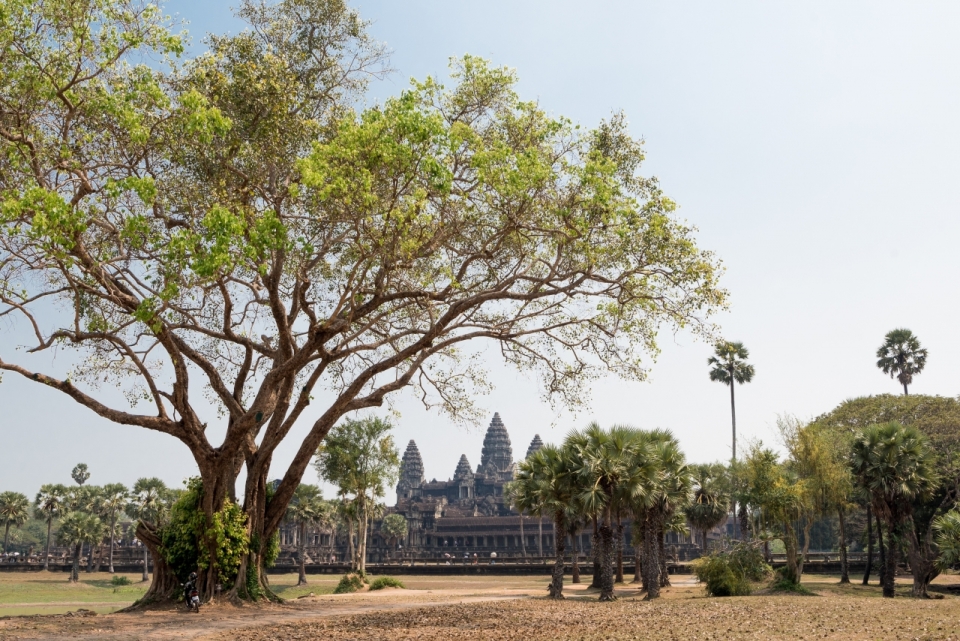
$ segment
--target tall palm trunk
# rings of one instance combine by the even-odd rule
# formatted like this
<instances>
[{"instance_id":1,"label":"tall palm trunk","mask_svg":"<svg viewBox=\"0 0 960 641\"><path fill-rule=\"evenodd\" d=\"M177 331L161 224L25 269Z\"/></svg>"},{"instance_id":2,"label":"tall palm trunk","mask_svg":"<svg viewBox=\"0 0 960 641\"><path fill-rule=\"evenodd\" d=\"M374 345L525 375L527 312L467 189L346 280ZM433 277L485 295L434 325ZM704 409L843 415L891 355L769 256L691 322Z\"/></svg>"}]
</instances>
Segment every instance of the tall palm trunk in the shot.
<instances>
[{"instance_id":1,"label":"tall palm trunk","mask_svg":"<svg viewBox=\"0 0 960 641\"><path fill-rule=\"evenodd\" d=\"M662 587L667 587L671 585L669 577L667 557L665 550L665 533L662 528L657 531L658 539L659 571L659 585Z\"/></svg>"},{"instance_id":2,"label":"tall palm trunk","mask_svg":"<svg viewBox=\"0 0 960 641\"><path fill-rule=\"evenodd\" d=\"M590 587L599 589L601 585L601 545L599 535L598 519L594 517L593 522L593 534L591 540L591 546L593 565L593 573Z\"/></svg>"},{"instance_id":3,"label":"tall palm trunk","mask_svg":"<svg viewBox=\"0 0 960 641\"><path fill-rule=\"evenodd\" d=\"M520 514L520 535L522 556L525 560L527 558L525 538L524 531L524 517L522 511Z\"/></svg>"},{"instance_id":4,"label":"tall palm trunk","mask_svg":"<svg viewBox=\"0 0 960 641\"><path fill-rule=\"evenodd\" d=\"M656 539L655 534L659 529L649 513L644 519L643 528L643 546L644 550L643 557L643 581L646 592L645 600L651 600L660 597L660 583L659 576L660 572L659 549Z\"/></svg>"},{"instance_id":5,"label":"tall palm trunk","mask_svg":"<svg viewBox=\"0 0 960 641\"><path fill-rule=\"evenodd\" d=\"M895 594L895 580L898 557L898 548L895 531L897 529L888 524L885 566L884 574L882 579L883 591L883 597L888 598L894 598Z\"/></svg>"},{"instance_id":6,"label":"tall palm trunk","mask_svg":"<svg viewBox=\"0 0 960 641\"><path fill-rule=\"evenodd\" d=\"M883 536L883 531L881 522L878 514L875 511L874 515L877 532L877 537L879 557L879 579L881 587L884 583L887 567L886 564L886 545Z\"/></svg>"},{"instance_id":7,"label":"tall palm trunk","mask_svg":"<svg viewBox=\"0 0 960 641\"><path fill-rule=\"evenodd\" d=\"M306 585L307 581L305 573L305 537L306 523L302 520L298 525L298 539L297 543L298 565L298 571L299 573L297 586Z\"/></svg>"},{"instance_id":8,"label":"tall palm trunk","mask_svg":"<svg viewBox=\"0 0 960 641\"><path fill-rule=\"evenodd\" d=\"M850 584L847 551L847 544L845 530L845 511L841 505L838 509L840 544L841 577L840 584Z\"/></svg>"},{"instance_id":9,"label":"tall palm trunk","mask_svg":"<svg viewBox=\"0 0 960 641\"><path fill-rule=\"evenodd\" d=\"M542 516L538 517L538 554L542 562L543 553L543 549L542 545L543 541Z\"/></svg>"},{"instance_id":10,"label":"tall palm trunk","mask_svg":"<svg viewBox=\"0 0 960 641\"><path fill-rule=\"evenodd\" d=\"M109 573L115 573L114 564L115 538L116 528L116 521L117 515L114 513L111 520L109 553Z\"/></svg>"},{"instance_id":11,"label":"tall palm trunk","mask_svg":"<svg viewBox=\"0 0 960 641\"><path fill-rule=\"evenodd\" d=\"M862 585L868 585L870 576L872 570L874 546L872 527L872 509L869 504L867 507L867 555L865 571L862 582Z\"/></svg>"},{"instance_id":12,"label":"tall palm trunk","mask_svg":"<svg viewBox=\"0 0 960 641\"><path fill-rule=\"evenodd\" d=\"M49 570L49 561L51 542L52 518L47 519L47 533L45 549L44 564L44 570Z\"/></svg>"},{"instance_id":13,"label":"tall palm trunk","mask_svg":"<svg viewBox=\"0 0 960 641\"><path fill-rule=\"evenodd\" d=\"M623 526L618 514L618 521L615 532L616 532L615 548L616 552L616 583L624 583L623 564Z\"/></svg>"},{"instance_id":14,"label":"tall palm trunk","mask_svg":"<svg viewBox=\"0 0 960 641\"><path fill-rule=\"evenodd\" d=\"M554 519L555 561L551 576L551 581L548 594L550 598L559 599L564 599L563 594L564 556L565 550L566 534L564 518L561 512L557 512Z\"/></svg>"},{"instance_id":15,"label":"tall palm trunk","mask_svg":"<svg viewBox=\"0 0 960 641\"><path fill-rule=\"evenodd\" d=\"M80 559L82 551L82 542L75 544L72 562L70 578L70 583L75 583L79 581Z\"/></svg>"},{"instance_id":16,"label":"tall palm trunk","mask_svg":"<svg viewBox=\"0 0 960 641\"><path fill-rule=\"evenodd\" d=\"M600 601L611 601L615 599L614 590L614 530L610 523L609 517L598 529L598 534L600 553Z\"/></svg>"},{"instance_id":17,"label":"tall palm trunk","mask_svg":"<svg viewBox=\"0 0 960 641\"><path fill-rule=\"evenodd\" d=\"M572 576L572 583L578 584L582 581L580 580L579 559L579 546L580 530L578 527L572 535L573 549Z\"/></svg>"},{"instance_id":18,"label":"tall palm trunk","mask_svg":"<svg viewBox=\"0 0 960 641\"><path fill-rule=\"evenodd\" d=\"M732 455L731 459L735 464L737 455L736 438L736 425L735 402L735 389L734 369L732 364L729 369L730 383L731 421L732 419ZM737 507L737 503L734 499L733 505L734 521L734 539L738 539Z\"/></svg>"},{"instance_id":19,"label":"tall palm trunk","mask_svg":"<svg viewBox=\"0 0 960 641\"><path fill-rule=\"evenodd\" d=\"M702 532L702 552L705 556L708 552L707 537L707 532L708 532L705 528Z\"/></svg>"},{"instance_id":20,"label":"tall palm trunk","mask_svg":"<svg viewBox=\"0 0 960 641\"><path fill-rule=\"evenodd\" d=\"M350 558L351 570L355 570L357 569L355 545L354 545L353 522L352 518L348 516L346 519L347 524L348 549Z\"/></svg>"}]
</instances>

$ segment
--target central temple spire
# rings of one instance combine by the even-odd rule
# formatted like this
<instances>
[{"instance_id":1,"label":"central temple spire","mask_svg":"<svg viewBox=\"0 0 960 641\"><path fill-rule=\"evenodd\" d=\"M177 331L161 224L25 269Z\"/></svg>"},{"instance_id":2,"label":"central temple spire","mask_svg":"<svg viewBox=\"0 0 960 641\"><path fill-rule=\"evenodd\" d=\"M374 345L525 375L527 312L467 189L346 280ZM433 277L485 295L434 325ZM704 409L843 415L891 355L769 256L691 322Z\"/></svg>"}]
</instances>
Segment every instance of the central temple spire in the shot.
<instances>
[{"instance_id":1,"label":"central temple spire","mask_svg":"<svg viewBox=\"0 0 960 641\"><path fill-rule=\"evenodd\" d=\"M481 461L477 473L500 474L510 472L513 464L511 442L505 426L500 417L499 413L495 413L484 438L481 454Z\"/></svg>"}]
</instances>

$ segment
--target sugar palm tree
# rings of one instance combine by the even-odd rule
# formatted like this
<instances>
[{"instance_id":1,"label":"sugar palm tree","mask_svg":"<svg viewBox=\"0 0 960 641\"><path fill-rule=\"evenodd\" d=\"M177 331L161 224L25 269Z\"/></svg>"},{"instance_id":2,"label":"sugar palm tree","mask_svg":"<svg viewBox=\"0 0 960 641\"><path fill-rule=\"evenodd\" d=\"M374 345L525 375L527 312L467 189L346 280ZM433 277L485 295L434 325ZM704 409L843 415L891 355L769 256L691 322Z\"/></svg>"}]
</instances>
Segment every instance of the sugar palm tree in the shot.
<instances>
[{"instance_id":1,"label":"sugar palm tree","mask_svg":"<svg viewBox=\"0 0 960 641\"><path fill-rule=\"evenodd\" d=\"M887 423L866 427L854 441L851 459L853 473L859 484L870 496L875 513L886 523L887 541L883 579L883 597L894 598L894 580L902 528L912 516L912 503L915 498L929 495L936 483L936 474L934 453L925 438L916 428L895 423Z\"/></svg>"},{"instance_id":2,"label":"sugar palm tree","mask_svg":"<svg viewBox=\"0 0 960 641\"><path fill-rule=\"evenodd\" d=\"M650 565L648 582L651 586L656 585L655 594L648 589L648 597L659 596L659 587L670 585L664 543L666 532L670 530L680 531L685 528L685 524L677 518L690 503L692 496L692 481L685 457L678 442L671 432L657 429L646 434L653 446L654 457L658 470L652 494L651 508L648 513L652 518L651 529L653 536L650 542L652 549L655 540L655 553L659 563ZM652 557L654 549L648 555Z\"/></svg>"},{"instance_id":3,"label":"sugar palm tree","mask_svg":"<svg viewBox=\"0 0 960 641\"><path fill-rule=\"evenodd\" d=\"M908 395L908 385L912 383L914 375L921 373L925 365L927 357L927 350L921 347L918 339L909 329L899 328L886 333L884 343L877 351L877 367L892 378L896 377L903 386L904 395Z\"/></svg>"},{"instance_id":4,"label":"sugar palm tree","mask_svg":"<svg viewBox=\"0 0 960 641\"><path fill-rule=\"evenodd\" d=\"M88 466L84 463L79 463L72 469L71 475L74 480L79 486L83 486L90 477L90 474L88 470Z\"/></svg>"},{"instance_id":5,"label":"sugar palm tree","mask_svg":"<svg viewBox=\"0 0 960 641\"><path fill-rule=\"evenodd\" d=\"M327 509L323 500L321 491L318 486L309 484L300 484L296 489L287 510L287 519L297 527L297 548L299 577L297 586L308 584L305 573L305 549L306 531L308 526L318 524L327 517Z\"/></svg>"},{"instance_id":6,"label":"sugar palm tree","mask_svg":"<svg viewBox=\"0 0 960 641\"><path fill-rule=\"evenodd\" d=\"M47 526L47 533L44 558L44 569L49 570L49 561L53 521L64 514L67 497L69 491L67 487L61 484L44 484L36 496L34 505L35 509L35 515L45 521Z\"/></svg>"},{"instance_id":7,"label":"sugar palm tree","mask_svg":"<svg viewBox=\"0 0 960 641\"><path fill-rule=\"evenodd\" d=\"M103 519L109 524L109 567L108 571L114 574L114 556L117 519L119 515L125 508L129 500L129 490L121 483L103 485L100 493L98 511Z\"/></svg>"},{"instance_id":8,"label":"sugar palm tree","mask_svg":"<svg viewBox=\"0 0 960 641\"><path fill-rule=\"evenodd\" d=\"M685 514L690 523L701 535L702 552L707 553L707 533L724 522L728 513L729 498L724 487L726 468L721 464L700 464L691 466L691 471L693 486L693 495L691 503L685 508Z\"/></svg>"},{"instance_id":9,"label":"sugar palm tree","mask_svg":"<svg viewBox=\"0 0 960 641\"><path fill-rule=\"evenodd\" d=\"M9 533L11 526L19 528L30 518L30 504L26 495L18 492L7 491L0 494L0 522L4 527L4 535L3 552L8 553Z\"/></svg>"},{"instance_id":10,"label":"sugar palm tree","mask_svg":"<svg viewBox=\"0 0 960 641\"><path fill-rule=\"evenodd\" d=\"M742 384L751 382L755 372L754 367L745 361L750 356L748 351L741 342L732 342L722 341L715 346L715 354L707 360L711 368L709 376L711 381L720 382L729 386L730 390L732 431L732 459L736 460L737 451L736 442L735 384Z\"/></svg>"},{"instance_id":11,"label":"sugar palm tree","mask_svg":"<svg viewBox=\"0 0 960 641\"><path fill-rule=\"evenodd\" d=\"M522 508L537 516L549 516L554 522L555 561L549 589L549 597L562 600L565 549L568 511L574 496L573 472L567 450L548 444L519 463L516 477L511 486L510 493L514 498L514 505Z\"/></svg>"},{"instance_id":12,"label":"sugar palm tree","mask_svg":"<svg viewBox=\"0 0 960 641\"><path fill-rule=\"evenodd\" d=\"M81 512L71 512L61 520L57 535L59 544L73 547L72 564L70 582L77 582L79 578L79 564L83 545L88 543L92 546L104 537L106 527L98 516Z\"/></svg>"}]
</instances>

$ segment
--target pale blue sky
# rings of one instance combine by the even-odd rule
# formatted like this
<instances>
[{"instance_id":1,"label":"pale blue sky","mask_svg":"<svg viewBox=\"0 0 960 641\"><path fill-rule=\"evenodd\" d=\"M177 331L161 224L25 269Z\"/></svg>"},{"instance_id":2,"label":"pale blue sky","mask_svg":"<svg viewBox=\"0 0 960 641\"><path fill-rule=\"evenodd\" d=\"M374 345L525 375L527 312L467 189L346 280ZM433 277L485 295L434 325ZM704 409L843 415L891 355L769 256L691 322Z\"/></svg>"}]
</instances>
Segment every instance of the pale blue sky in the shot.
<instances>
[{"instance_id":1,"label":"pale blue sky","mask_svg":"<svg viewBox=\"0 0 960 641\"><path fill-rule=\"evenodd\" d=\"M727 270L723 282L732 294L732 310L718 319L729 339L746 342L757 370L756 382L737 390L740 434L775 442L773 427L778 412L808 417L827 411L847 397L900 390L876 369L874 353L888 329L911 327L930 350L929 364L910 391L956 396L960 341L957 330L960 222L957 177L960 173L960 6L954 3L538 2L448 2L355 2L391 51L395 75L373 87L371 101L399 93L411 77L445 74L447 57L473 53L518 70L521 95L589 127L620 108L628 114L634 134L645 138L648 158L645 168L681 206L680 215L700 228L699 243L721 255ZM730 437L728 389L707 380L708 346L681 335L662 337L663 350L647 384L627 384L608 379L595 385L593 409L576 416L556 414L539 402L535 383L490 361L496 390L481 402L490 412L499 410L521 457L534 432L551 442L591 419L673 429L694 462L728 458ZM0 388L4 412L0 488L34 493L41 482L67 482L73 463L87 461L97 484L155 474L175 484L196 470L185 447L168 437L110 425L52 392L7 375ZM484 430L455 427L406 398L398 403L397 444L417 439L429 478L451 477L461 452L476 466ZM225 0L177 1L166 6L190 21L198 52L202 32L239 30ZM0 349L6 359L18 341L5 325ZM293 454L288 446L274 458L279 467Z\"/></svg>"}]
</instances>

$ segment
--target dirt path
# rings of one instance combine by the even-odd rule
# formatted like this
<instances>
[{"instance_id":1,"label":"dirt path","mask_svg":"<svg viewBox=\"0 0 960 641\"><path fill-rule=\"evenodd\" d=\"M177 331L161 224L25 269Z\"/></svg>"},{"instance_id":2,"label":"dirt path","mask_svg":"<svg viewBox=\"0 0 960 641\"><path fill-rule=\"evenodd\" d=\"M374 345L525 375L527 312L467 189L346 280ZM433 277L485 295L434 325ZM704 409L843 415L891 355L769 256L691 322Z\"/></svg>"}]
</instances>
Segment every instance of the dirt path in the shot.
<instances>
[{"instance_id":1,"label":"dirt path","mask_svg":"<svg viewBox=\"0 0 960 641\"><path fill-rule=\"evenodd\" d=\"M202 639L237 629L295 623L306 623L322 619L381 611L385 612L414 608L521 599L528 596L523 590L518 594L477 594L477 590L469 591L438 590L432 591L398 590L379 594L365 594L311 597L280 606L272 605L251 607L211 606L203 608L200 615L174 610L114 614L93 616L67 615L18 617L0 620L0 637L3 641L12 640L50 641L65 638L109 640L113 641Z\"/></svg>"}]
</instances>

